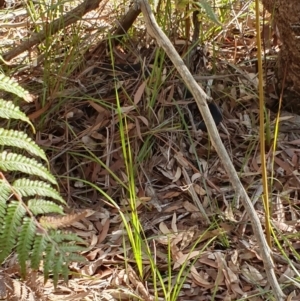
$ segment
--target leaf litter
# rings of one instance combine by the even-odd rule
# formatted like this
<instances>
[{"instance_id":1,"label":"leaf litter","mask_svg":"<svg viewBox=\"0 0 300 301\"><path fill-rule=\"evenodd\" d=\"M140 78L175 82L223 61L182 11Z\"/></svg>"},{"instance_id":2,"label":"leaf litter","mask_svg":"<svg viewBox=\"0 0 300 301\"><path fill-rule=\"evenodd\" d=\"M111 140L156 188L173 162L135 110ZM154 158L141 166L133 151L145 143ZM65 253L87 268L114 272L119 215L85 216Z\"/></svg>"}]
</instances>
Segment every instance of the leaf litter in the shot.
<instances>
[{"instance_id":1,"label":"leaf litter","mask_svg":"<svg viewBox=\"0 0 300 301\"><path fill-rule=\"evenodd\" d=\"M37 121L47 111L47 118L37 138L38 144L47 147L52 169L60 180L61 189L70 207L77 210L56 221L56 225L65 227L81 236L88 244L85 264L73 263L68 285L61 282L55 292L50 284L43 285L41 274L31 283L24 283L23 291L34 300L32 289L41 300L153 300L156 293L164 301L161 287L155 288L149 273L150 265L149 258L143 254L144 278L138 276L135 262L119 209L101 194L86 183L91 182L114 199L123 212L130 212L130 208L126 188L128 180L120 138L120 118L128 118L125 130L136 166L135 185L138 202L137 209L145 237L149 240L156 267L163 275L171 271L171 278L174 282L182 265L186 277L177 300L267 300L271 294L254 236L243 208L235 197L235 193L206 133L197 130L195 120L199 111L192 112L188 122L182 115L188 103L193 103L193 99L183 99L184 87L166 58L160 77L158 69L152 78L145 79L143 68L137 72L122 72L121 77L104 68L111 57L102 50L106 44L101 40L112 26L116 11L104 6L84 16L82 34L86 31L97 32L97 25L104 30L88 44L92 53L84 68L75 72L66 80L59 75L55 84L49 86L48 104L41 109L39 102L23 105L32 120ZM261 183L258 125L257 78L255 66L251 62L256 41L253 19L243 20L243 26L248 26L247 34L233 34L234 25L229 25L225 35L215 37L218 47L217 62L203 49L198 49L194 59L193 74L212 78L198 80L200 85L208 91L221 109L224 117L219 132L244 185L253 201L261 222L264 223ZM273 171L272 222L284 251L274 246L274 259L277 275L292 300L299 298L299 286L296 281L297 273L291 266L299 267L298 259L291 250L299 251L299 199L298 195L299 177L299 117L282 111L277 151L266 156L269 174ZM38 85L43 82L43 68L39 65L33 68L34 77L23 71L14 76L17 80L27 85L31 91L43 91ZM118 64L136 60L128 45L122 44L113 49ZM10 258L2 267L7 283L18 275L15 258ZM274 65L270 59L265 87L272 101L275 93L272 81ZM144 52L142 59L147 67L158 48L152 43ZM183 54L183 43L179 40L174 42L179 53ZM213 63L217 70L217 76L224 75L221 79L211 73ZM27 20L26 14L15 18L14 22ZM64 88L57 90L57 84L64 82ZM270 113L270 121L275 120L275 114ZM117 98L120 104L120 112L116 105ZM81 45L87 41L82 37ZM18 290L22 294L20 284Z\"/></svg>"}]
</instances>

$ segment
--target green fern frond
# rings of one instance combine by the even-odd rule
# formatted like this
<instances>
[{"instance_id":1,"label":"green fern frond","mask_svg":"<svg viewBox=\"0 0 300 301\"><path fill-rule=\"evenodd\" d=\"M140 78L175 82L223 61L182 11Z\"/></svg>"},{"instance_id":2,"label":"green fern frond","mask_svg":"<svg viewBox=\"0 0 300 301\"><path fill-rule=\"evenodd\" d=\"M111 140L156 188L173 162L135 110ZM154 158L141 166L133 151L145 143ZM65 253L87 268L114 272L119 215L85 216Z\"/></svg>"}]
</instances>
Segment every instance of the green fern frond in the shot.
<instances>
[{"instance_id":1,"label":"green fern frond","mask_svg":"<svg viewBox=\"0 0 300 301\"><path fill-rule=\"evenodd\" d=\"M27 204L28 208L34 215L45 214L53 213L64 214L63 212L63 208L60 206L50 201L49 201L42 199L30 199Z\"/></svg>"},{"instance_id":2,"label":"green fern frond","mask_svg":"<svg viewBox=\"0 0 300 301\"><path fill-rule=\"evenodd\" d=\"M0 90L4 90L4 91L12 93L18 96L23 99L27 102L31 102L32 100L30 96L29 92L22 88L19 84L15 82L10 78L4 75L5 74L0 74Z\"/></svg>"},{"instance_id":3,"label":"green fern frond","mask_svg":"<svg viewBox=\"0 0 300 301\"><path fill-rule=\"evenodd\" d=\"M86 261L86 258L76 253L86 250L86 248L75 244L76 241L85 244L84 240L83 240L76 235L72 233L66 233L59 231L55 230L49 232L50 239L52 243L48 245L45 251L44 266L44 276L45 280L47 280L51 271L53 275L54 286L56 286L58 279L59 275L62 274L67 282L68 275L67 266L72 261L82 262ZM57 250L59 250L59 254L57 251L55 253L55 245L57 245Z\"/></svg>"},{"instance_id":4,"label":"green fern frond","mask_svg":"<svg viewBox=\"0 0 300 301\"><path fill-rule=\"evenodd\" d=\"M70 273L69 268L67 264L64 264L61 268L61 274L65 282L67 283L69 279L69 275ZM78 262L80 262L79 260Z\"/></svg>"},{"instance_id":5,"label":"green fern frond","mask_svg":"<svg viewBox=\"0 0 300 301\"><path fill-rule=\"evenodd\" d=\"M24 206L20 202L16 201L13 201L8 204L7 209L6 215L2 224L4 228L1 234L0 239L0 262L2 262L10 253L15 246L16 242L18 228L21 224L23 218L26 213Z\"/></svg>"},{"instance_id":6,"label":"green fern frond","mask_svg":"<svg viewBox=\"0 0 300 301\"><path fill-rule=\"evenodd\" d=\"M85 241L75 234L61 232L57 230L53 231L48 231L42 227L41 220L38 222L34 216L52 213L63 214L63 207L53 202L42 198L51 198L63 204L67 204L56 189L46 182L38 180L31 180L24 178L16 180L11 184L7 182L3 174L3 179L0 179L0 264L14 250L16 250L21 271L21 276L25 278L27 264L28 260L33 269L38 269L42 260L44 267L44 277L45 283L49 277L50 272L53 276L54 286L58 283L58 278L61 274L67 282L69 271L68 265L72 261L85 261L84 257L77 254L84 250ZM8 152L4 150L0 154L0 171L19 171L45 180L53 184L57 185L55 178L46 168L35 159L12 152ZM45 153L27 134L19 131L4 129L0 128L0 146L6 146L24 149L33 155L43 159L48 163ZM0 99L0 118L21 120L29 124L35 133L34 127L30 120L13 102ZM31 95L11 79L0 73L0 89L14 94L22 98L27 101L30 101ZM31 197L35 197L28 200L26 206L23 202L22 197ZM15 195L19 195L18 201L14 200Z\"/></svg>"},{"instance_id":7,"label":"green fern frond","mask_svg":"<svg viewBox=\"0 0 300 301\"><path fill-rule=\"evenodd\" d=\"M7 201L12 192L10 187L6 181L2 180L0 180L0 203L4 202L8 202Z\"/></svg>"},{"instance_id":8,"label":"green fern frond","mask_svg":"<svg viewBox=\"0 0 300 301\"><path fill-rule=\"evenodd\" d=\"M35 160L36 159L29 158L19 154L5 152L0 153L0 170L7 171L18 171L29 174L33 175L38 176L54 184L57 184L55 177L40 163Z\"/></svg>"},{"instance_id":9,"label":"green fern frond","mask_svg":"<svg viewBox=\"0 0 300 301\"><path fill-rule=\"evenodd\" d=\"M21 277L25 279L26 271L26 262L28 259L28 255L31 250L33 241L36 234L36 227L35 222L32 218L26 217L25 216L22 222L22 226L18 236L17 252L18 256L18 260L20 265L21 273Z\"/></svg>"},{"instance_id":10,"label":"green fern frond","mask_svg":"<svg viewBox=\"0 0 300 301\"><path fill-rule=\"evenodd\" d=\"M0 128L0 145L11 146L21 148L26 150L32 154L41 158L47 162L48 162L44 151L30 138L29 138L27 134L20 131L11 130L7 130L2 128Z\"/></svg>"},{"instance_id":11,"label":"green fern frond","mask_svg":"<svg viewBox=\"0 0 300 301\"><path fill-rule=\"evenodd\" d=\"M74 233L70 233L58 231L51 231L51 240L52 238L55 242L60 243L64 241L71 241L78 242L82 244L86 244L86 242L81 238L75 234Z\"/></svg>"},{"instance_id":12,"label":"green fern frond","mask_svg":"<svg viewBox=\"0 0 300 301\"><path fill-rule=\"evenodd\" d=\"M65 265L64 257L61 253L56 256L55 261L53 268L53 283L56 288L59 278L60 272L61 270L63 265Z\"/></svg>"},{"instance_id":13,"label":"green fern frond","mask_svg":"<svg viewBox=\"0 0 300 301\"><path fill-rule=\"evenodd\" d=\"M69 262L85 262L88 260L85 257L79 254L75 253L72 253L68 255L68 258ZM86 250L86 248L83 249Z\"/></svg>"},{"instance_id":14,"label":"green fern frond","mask_svg":"<svg viewBox=\"0 0 300 301\"><path fill-rule=\"evenodd\" d=\"M52 271L54 262L56 260L55 257L56 252L55 245L51 243L48 243L45 252L44 260L43 262L44 282L46 283L47 279L48 281L50 271Z\"/></svg>"},{"instance_id":15,"label":"green fern frond","mask_svg":"<svg viewBox=\"0 0 300 301\"><path fill-rule=\"evenodd\" d=\"M12 193L10 186L3 180L0 180L0 220L1 221L2 221L6 213L7 203ZM2 229L0 226L0 232L0 234ZM1 226L1 222L0 223Z\"/></svg>"},{"instance_id":16,"label":"green fern frond","mask_svg":"<svg viewBox=\"0 0 300 301\"><path fill-rule=\"evenodd\" d=\"M63 243L59 244L59 247L62 253L66 254L78 252L81 252L86 249L85 248L81 246L69 243Z\"/></svg>"},{"instance_id":17,"label":"green fern frond","mask_svg":"<svg viewBox=\"0 0 300 301\"><path fill-rule=\"evenodd\" d=\"M29 119L24 113L20 111L19 107L14 105L13 102L9 101L6 101L2 99L0 99L0 117L6 119L14 119L21 120L28 123L31 127L34 133L35 133L35 129L33 125Z\"/></svg>"},{"instance_id":18,"label":"green fern frond","mask_svg":"<svg viewBox=\"0 0 300 301\"><path fill-rule=\"evenodd\" d=\"M47 245L47 241L45 235L38 234L38 236L37 234L33 243L32 252L32 253L30 257L31 267L32 269L37 270L42 259L43 255L44 252Z\"/></svg>"},{"instance_id":19,"label":"green fern frond","mask_svg":"<svg viewBox=\"0 0 300 301\"><path fill-rule=\"evenodd\" d=\"M37 195L45 197L50 197L64 204L66 204L64 200L55 189L52 188L48 183L41 181L35 181L27 179L18 179L12 185L15 190L19 195L24 196L33 196Z\"/></svg>"}]
</instances>

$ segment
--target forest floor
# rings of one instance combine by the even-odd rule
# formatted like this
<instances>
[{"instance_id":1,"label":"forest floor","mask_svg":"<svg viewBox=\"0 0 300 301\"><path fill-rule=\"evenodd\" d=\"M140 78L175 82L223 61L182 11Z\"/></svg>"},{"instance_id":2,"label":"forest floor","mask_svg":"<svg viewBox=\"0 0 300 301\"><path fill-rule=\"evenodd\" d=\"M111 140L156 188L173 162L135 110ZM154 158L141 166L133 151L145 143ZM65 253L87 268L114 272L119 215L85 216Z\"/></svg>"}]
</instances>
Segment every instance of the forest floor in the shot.
<instances>
[{"instance_id":1,"label":"forest floor","mask_svg":"<svg viewBox=\"0 0 300 301\"><path fill-rule=\"evenodd\" d=\"M20 282L18 265L13 255L1 268L2 279L10 279L11 300L252 300L273 300L272 292L267 280L259 250L245 209L239 200L206 132L196 129L202 119L192 97L186 97L186 89L176 70L164 53L148 35L141 14L139 13L123 38L116 34L129 10L125 4L117 7L109 0L84 15L81 20L69 24L32 47L10 59L5 71L33 95L35 102L21 106L33 122L37 131L35 141L46 151L52 171L59 181L61 193L68 205L65 229L76 233L86 241L88 248L83 254L88 260L84 263L73 263L68 284L61 281L55 290L51 279L44 285L42 271L30 272L26 281ZM199 12L201 40L192 43L195 24L191 24L184 12L164 3L156 11L156 16L178 52L182 56L198 83L211 97L222 113L223 119L218 128L221 138L263 225L265 221L260 151L257 64L257 44L254 12L250 5L239 6L241 1L234 2L223 15L222 29L203 10ZM273 109L278 97L274 72L279 45L275 44L267 17L263 24L262 38L264 53L264 84L266 95L267 160L267 168L271 186L271 213L275 272L286 294L291 296L291 300L299 300L300 292L295 279L299 269L299 204L298 195L299 177L298 134L294 129L297 116L282 111L280 131L277 135L276 153L274 151L274 125L277 111ZM60 9L66 14L75 7L68 3L42 7L35 4L31 8L20 2L18 6L0 10L1 46L6 51L16 48L38 28L60 16ZM130 230L137 233L131 237ZM32 12L36 13L34 22Z\"/></svg>"}]
</instances>

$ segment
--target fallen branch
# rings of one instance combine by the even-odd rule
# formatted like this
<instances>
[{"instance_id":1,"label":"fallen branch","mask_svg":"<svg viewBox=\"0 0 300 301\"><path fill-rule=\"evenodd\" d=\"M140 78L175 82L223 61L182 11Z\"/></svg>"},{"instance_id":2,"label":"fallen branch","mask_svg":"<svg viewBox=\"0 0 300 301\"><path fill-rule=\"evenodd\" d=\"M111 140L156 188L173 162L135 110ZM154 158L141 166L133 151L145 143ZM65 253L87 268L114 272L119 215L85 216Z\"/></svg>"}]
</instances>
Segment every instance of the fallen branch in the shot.
<instances>
[{"instance_id":1,"label":"fallen branch","mask_svg":"<svg viewBox=\"0 0 300 301\"><path fill-rule=\"evenodd\" d=\"M132 5L126 14L119 23L119 24L118 28L114 31L113 36L119 37L117 36L125 35L134 22L141 12L135 5Z\"/></svg>"},{"instance_id":2,"label":"fallen branch","mask_svg":"<svg viewBox=\"0 0 300 301\"><path fill-rule=\"evenodd\" d=\"M266 242L260 222L251 201L244 188L236 172L228 154L221 140L213 119L211 115L206 101L210 99L209 98L196 82L181 58L168 38L157 24L147 0L139 0L139 2L145 21L148 32L164 50L173 63L186 85L193 95L203 118L207 126L208 132L211 138L213 144L221 160L231 182L239 199L240 197L249 216L258 245L260 249L262 258L269 283L273 290L276 300L283 301L285 296L278 283L274 270L274 265L272 259L272 253Z\"/></svg>"},{"instance_id":3,"label":"fallen branch","mask_svg":"<svg viewBox=\"0 0 300 301\"><path fill-rule=\"evenodd\" d=\"M88 12L97 8L102 0L87 0L58 19L54 20L51 24L45 24L45 29L38 33L33 34L29 39L23 42L17 47L15 47L2 55L2 56L5 61L9 61L20 54L29 49L35 45L45 40L49 34L54 35L60 30L73 23L77 22L84 15Z\"/></svg>"}]
</instances>

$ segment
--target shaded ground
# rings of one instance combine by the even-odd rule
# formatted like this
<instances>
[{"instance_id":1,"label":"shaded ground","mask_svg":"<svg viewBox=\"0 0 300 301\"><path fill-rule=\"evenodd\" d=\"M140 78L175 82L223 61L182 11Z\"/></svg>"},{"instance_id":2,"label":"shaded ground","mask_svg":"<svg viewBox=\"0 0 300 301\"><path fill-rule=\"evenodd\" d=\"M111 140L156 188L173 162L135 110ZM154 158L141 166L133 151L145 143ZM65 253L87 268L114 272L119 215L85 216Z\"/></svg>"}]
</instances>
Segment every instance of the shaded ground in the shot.
<instances>
[{"instance_id":1,"label":"shaded ground","mask_svg":"<svg viewBox=\"0 0 300 301\"><path fill-rule=\"evenodd\" d=\"M152 41L148 41L141 20L137 20L133 29L134 35L116 46L109 46L103 42L119 12L107 5L88 13L79 26L67 28L49 41L48 53L43 58L44 50L34 49L33 56L41 59L41 63L36 66L25 64L13 73L15 78L36 96L36 103L22 107L35 122L38 132L36 141L47 149L52 171L60 180L61 191L69 205L70 219L65 225L88 242L87 264L74 263L68 286L61 282L55 292L50 281L43 286L41 273L31 273L28 282L21 285L18 281L18 268L13 257L2 266L3 280L14 288L15 299L51 300L130 300L136 296L143 300L153 300L154 290L164 300L161 286L154 287L149 260L144 258L144 279L139 277L130 245L117 207L110 203L105 194L111 197L129 217L131 212L127 188L129 184L121 139L123 132L127 135L133 160L138 211L145 238L157 267L166 280L176 281L181 266L185 264L186 278L177 300L267 300L272 295L247 217L205 132L198 131L196 126L201 118L191 98L187 98L185 88L168 60ZM229 25L226 31L214 36L205 45L197 45L190 56L191 71L202 86L212 97L223 113L223 121L219 128L222 139L263 223L264 209L261 200L262 189L259 150L257 85L255 59L256 43L252 17L249 9L249 17L242 20L247 31L233 35L235 25ZM296 130L299 126L298 116L283 113L281 129L278 138L278 146L272 162L271 151L268 157L268 172L273 181L272 200L272 214L275 232L282 247L297 268L299 259L290 251L299 249L298 234L299 138ZM287 260L274 247L276 271L281 284L296 276ZM272 82L273 61L265 60L267 102L277 98ZM184 56L192 46L177 33L170 35L179 53ZM6 39L17 33L26 36L30 28L6 27L1 34ZM117 102L126 121L126 128L122 129L117 111ZM22 16L14 18L11 23L25 22L28 17L26 11ZM300 297L296 288L290 281L284 293L294 292ZM275 114L270 111L271 141ZM113 56L115 61L113 68L110 63ZM205 211L199 211L199 203ZM75 43L74 36L80 38Z\"/></svg>"}]
</instances>

